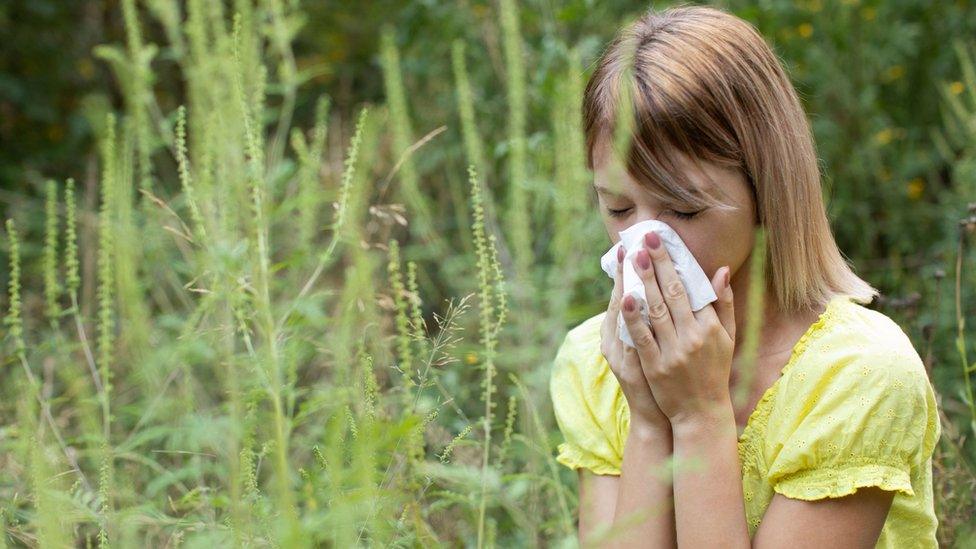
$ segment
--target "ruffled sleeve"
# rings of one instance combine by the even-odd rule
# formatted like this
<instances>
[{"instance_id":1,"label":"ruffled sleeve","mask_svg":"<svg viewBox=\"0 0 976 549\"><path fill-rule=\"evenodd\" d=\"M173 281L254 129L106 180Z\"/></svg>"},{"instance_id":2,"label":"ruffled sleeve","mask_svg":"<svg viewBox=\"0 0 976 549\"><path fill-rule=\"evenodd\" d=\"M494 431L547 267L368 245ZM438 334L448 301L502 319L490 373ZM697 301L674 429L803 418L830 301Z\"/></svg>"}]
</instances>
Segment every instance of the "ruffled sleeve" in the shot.
<instances>
[{"instance_id":1,"label":"ruffled sleeve","mask_svg":"<svg viewBox=\"0 0 976 549\"><path fill-rule=\"evenodd\" d=\"M776 404L784 420L770 425L768 482L776 492L795 499L812 500L850 495L860 487L874 486L912 496L916 495L911 480L915 471L930 458L940 433L935 397L922 363L914 349L868 345L845 356L831 355L830 359L811 363L801 370L792 370Z\"/></svg>"},{"instance_id":2,"label":"ruffled sleeve","mask_svg":"<svg viewBox=\"0 0 976 549\"><path fill-rule=\"evenodd\" d=\"M554 413L563 441L558 444L557 462L572 469L585 468L597 474L619 475L627 423L629 418L619 385L600 350L599 323L602 319L595 316L569 332L557 352L553 363L549 384Z\"/></svg>"}]
</instances>

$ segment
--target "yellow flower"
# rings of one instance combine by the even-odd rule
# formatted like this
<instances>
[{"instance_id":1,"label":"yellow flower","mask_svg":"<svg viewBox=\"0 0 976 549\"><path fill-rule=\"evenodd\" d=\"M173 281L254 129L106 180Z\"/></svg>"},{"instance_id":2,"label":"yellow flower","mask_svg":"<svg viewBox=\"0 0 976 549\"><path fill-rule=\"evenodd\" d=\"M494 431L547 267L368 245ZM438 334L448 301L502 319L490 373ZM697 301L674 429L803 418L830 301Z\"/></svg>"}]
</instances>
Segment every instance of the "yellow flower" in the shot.
<instances>
[{"instance_id":1,"label":"yellow flower","mask_svg":"<svg viewBox=\"0 0 976 549\"><path fill-rule=\"evenodd\" d=\"M95 67L93 63L89 58L83 58L78 61L77 68L79 73L83 78L87 79L92 78L95 72Z\"/></svg>"},{"instance_id":2,"label":"yellow flower","mask_svg":"<svg viewBox=\"0 0 976 549\"><path fill-rule=\"evenodd\" d=\"M916 200L920 199L924 191L925 185L924 181L921 177L916 177L909 182L907 186L907 194L912 200Z\"/></svg>"},{"instance_id":3,"label":"yellow flower","mask_svg":"<svg viewBox=\"0 0 976 549\"><path fill-rule=\"evenodd\" d=\"M904 67L901 65L894 65L885 70L883 77L887 81L892 81L902 77L904 74Z\"/></svg>"},{"instance_id":4,"label":"yellow flower","mask_svg":"<svg viewBox=\"0 0 976 549\"><path fill-rule=\"evenodd\" d=\"M959 81L955 81L950 84L949 90L953 95L957 95L963 92L965 88L963 84Z\"/></svg>"},{"instance_id":5,"label":"yellow flower","mask_svg":"<svg viewBox=\"0 0 976 549\"><path fill-rule=\"evenodd\" d=\"M874 20L876 16L876 9L872 6L867 6L861 9L861 15L864 20L869 21Z\"/></svg>"},{"instance_id":6,"label":"yellow flower","mask_svg":"<svg viewBox=\"0 0 976 549\"><path fill-rule=\"evenodd\" d=\"M799 35L803 38L807 38L811 36L813 32L813 26L809 23L802 23L797 27L797 31Z\"/></svg>"},{"instance_id":7,"label":"yellow flower","mask_svg":"<svg viewBox=\"0 0 976 549\"><path fill-rule=\"evenodd\" d=\"M875 134L874 138L877 143L882 146L888 144L892 139L894 131L890 128L885 128Z\"/></svg>"},{"instance_id":8,"label":"yellow flower","mask_svg":"<svg viewBox=\"0 0 976 549\"><path fill-rule=\"evenodd\" d=\"M477 364L478 360L477 356L474 352L470 352L465 355L465 360L467 364L472 365Z\"/></svg>"}]
</instances>

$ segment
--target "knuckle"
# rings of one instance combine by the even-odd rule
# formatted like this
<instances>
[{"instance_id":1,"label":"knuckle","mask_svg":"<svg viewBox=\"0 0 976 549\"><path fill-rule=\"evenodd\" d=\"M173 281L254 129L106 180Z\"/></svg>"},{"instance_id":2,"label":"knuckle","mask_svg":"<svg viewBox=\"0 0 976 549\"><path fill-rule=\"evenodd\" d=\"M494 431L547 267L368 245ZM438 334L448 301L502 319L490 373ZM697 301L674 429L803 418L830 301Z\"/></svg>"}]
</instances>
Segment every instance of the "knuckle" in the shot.
<instances>
[{"instance_id":1,"label":"knuckle","mask_svg":"<svg viewBox=\"0 0 976 549\"><path fill-rule=\"evenodd\" d=\"M644 329L634 340L635 344L639 347L649 347L654 342L654 338L652 334L648 331Z\"/></svg>"},{"instance_id":2,"label":"knuckle","mask_svg":"<svg viewBox=\"0 0 976 549\"><path fill-rule=\"evenodd\" d=\"M707 322L706 327L710 335L720 334L724 327L719 320L711 320Z\"/></svg>"},{"instance_id":3,"label":"knuckle","mask_svg":"<svg viewBox=\"0 0 976 549\"><path fill-rule=\"evenodd\" d=\"M667 318L668 314L668 310L667 305L663 302L658 301L650 305L648 311L651 318L661 320Z\"/></svg>"},{"instance_id":4,"label":"knuckle","mask_svg":"<svg viewBox=\"0 0 976 549\"><path fill-rule=\"evenodd\" d=\"M677 298L681 297L685 291L683 284L680 280L673 280L667 284L666 291L670 297Z\"/></svg>"}]
</instances>

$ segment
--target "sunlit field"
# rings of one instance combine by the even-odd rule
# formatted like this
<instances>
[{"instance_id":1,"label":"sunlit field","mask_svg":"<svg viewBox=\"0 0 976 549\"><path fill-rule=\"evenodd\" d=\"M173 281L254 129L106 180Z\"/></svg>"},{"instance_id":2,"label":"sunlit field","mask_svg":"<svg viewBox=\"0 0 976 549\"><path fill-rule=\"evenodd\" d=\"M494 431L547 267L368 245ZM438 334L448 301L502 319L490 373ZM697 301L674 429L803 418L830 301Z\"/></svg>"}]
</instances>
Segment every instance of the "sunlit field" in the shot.
<instances>
[{"instance_id":1,"label":"sunlit field","mask_svg":"<svg viewBox=\"0 0 976 549\"><path fill-rule=\"evenodd\" d=\"M430 547L575 547L578 477L554 460L559 437L547 387L554 354L569 329L606 309L611 283L598 264L609 243L585 166L579 104L590 69L615 30L650 4L540 1L324 3L293 0L123 0L87 3L101 23L95 47L41 55L30 49L31 32L51 39L73 33L75 15L62 2L16 2L0 9L0 29L11 29L0 68L0 105L4 114L0 249L0 547ZM741 1L721 4L760 29L784 62L809 114L822 167L825 199L837 241L857 273L884 294L870 305L900 323L923 359L938 397L943 433L932 460L940 545L972 548L976 540L976 6L969 2ZM54 82L84 82L85 95L72 101L72 118L36 122L31 85L59 54L72 60ZM50 128L76 136L70 146Z\"/></svg>"}]
</instances>

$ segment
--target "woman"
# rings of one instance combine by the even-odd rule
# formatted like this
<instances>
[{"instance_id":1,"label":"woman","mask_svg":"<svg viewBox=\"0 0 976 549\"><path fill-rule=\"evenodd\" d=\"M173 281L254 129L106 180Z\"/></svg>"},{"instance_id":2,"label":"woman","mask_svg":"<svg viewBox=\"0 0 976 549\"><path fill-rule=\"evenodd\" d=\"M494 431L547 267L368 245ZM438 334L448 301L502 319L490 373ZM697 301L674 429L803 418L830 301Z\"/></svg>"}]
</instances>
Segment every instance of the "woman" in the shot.
<instances>
[{"instance_id":1,"label":"woman","mask_svg":"<svg viewBox=\"0 0 976 549\"><path fill-rule=\"evenodd\" d=\"M621 230L645 219L660 219L675 229L711 280L719 300L694 312L659 236L648 232L634 265L644 281L652 325L642 324L632 296L622 300L619 282L615 284L607 310L570 330L555 358L550 385L556 419L565 438L556 460L580 472L580 542L589 541L597 528L612 527L614 547L780 547L787 544L825 547L936 547L931 456L941 431L935 397L920 358L902 329L889 317L865 307L878 292L852 272L833 239L822 198L817 158L808 123L795 91L774 53L750 24L715 7L685 6L649 12L622 31L603 54L586 87L583 106L588 162L607 232L615 244ZM744 406L736 407L729 393L737 388L749 290L749 266L758 226L765 230L765 278L761 283L763 308L757 355ZM631 97L633 120L630 147L620 154L616 118L622 97ZM623 345L616 335L620 308L637 349Z\"/></svg>"}]
</instances>

